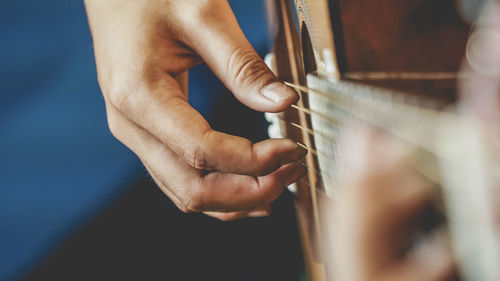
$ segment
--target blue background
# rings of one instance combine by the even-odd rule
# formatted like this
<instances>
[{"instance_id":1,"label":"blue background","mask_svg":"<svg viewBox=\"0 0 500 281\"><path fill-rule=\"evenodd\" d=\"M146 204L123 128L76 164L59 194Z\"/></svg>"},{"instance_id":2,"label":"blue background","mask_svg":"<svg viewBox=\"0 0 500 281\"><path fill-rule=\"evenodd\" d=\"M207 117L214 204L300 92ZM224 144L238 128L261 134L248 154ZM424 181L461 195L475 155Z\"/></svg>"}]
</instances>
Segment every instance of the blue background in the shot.
<instances>
[{"instance_id":1,"label":"blue background","mask_svg":"<svg viewBox=\"0 0 500 281\"><path fill-rule=\"evenodd\" d=\"M25 0L1 0L0 5L0 280L13 280L30 270L38 264L80 225L90 220L112 200L120 194L136 179L144 176L145 172L135 155L112 137L107 127L103 100L97 83L91 38L82 1L56 0L45 1ZM242 1L230 1L243 29L252 43L261 50L265 50L268 40L263 1ZM190 102L209 119L215 114L216 103L223 91L218 91L222 86L214 80L205 67L201 66L191 72L190 93ZM211 83L215 85L209 93L206 85Z\"/></svg>"}]
</instances>

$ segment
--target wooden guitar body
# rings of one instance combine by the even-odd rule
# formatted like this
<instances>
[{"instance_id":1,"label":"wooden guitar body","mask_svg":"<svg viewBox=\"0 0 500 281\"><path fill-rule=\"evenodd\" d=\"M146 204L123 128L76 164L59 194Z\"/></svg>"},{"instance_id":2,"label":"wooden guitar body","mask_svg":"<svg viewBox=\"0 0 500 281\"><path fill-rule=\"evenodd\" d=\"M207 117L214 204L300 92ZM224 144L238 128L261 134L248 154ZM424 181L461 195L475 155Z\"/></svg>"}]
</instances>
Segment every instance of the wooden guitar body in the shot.
<instances>
[{"instance_id":1,"label":"wooden guitar body","mask_svg":"<svg viewBox=\"0 0 500 281\"><path fill-rule=\"evenodd\" d=\"M310 150L304 164L308 167L308 177L296 184L296 206L308 273L310 281L330 280L326 268L325 251L332 251L322 237L326 218L322 216L321 207L323 201L335 196L337 181L344 171L337 165L334 144L344 123L342 112L329 105L328 93L353 97L361 103L371 103L380 99L393 99L396 92L396 100L425 107L440 108L455 102L457 95L457 76L466 50L471 24L464 19L460 10L461 4L455 0L370 0L268 0L269 8L273 20L271 25L275 36L274 60L273 67L278 77L301 90L301 101L278 117L282 126L281 135L291 138ZM314 89L323 95L306 94L307 89ZM330 119L319 116L322 112L327 112Z\"/></svg>"}]
</instances>

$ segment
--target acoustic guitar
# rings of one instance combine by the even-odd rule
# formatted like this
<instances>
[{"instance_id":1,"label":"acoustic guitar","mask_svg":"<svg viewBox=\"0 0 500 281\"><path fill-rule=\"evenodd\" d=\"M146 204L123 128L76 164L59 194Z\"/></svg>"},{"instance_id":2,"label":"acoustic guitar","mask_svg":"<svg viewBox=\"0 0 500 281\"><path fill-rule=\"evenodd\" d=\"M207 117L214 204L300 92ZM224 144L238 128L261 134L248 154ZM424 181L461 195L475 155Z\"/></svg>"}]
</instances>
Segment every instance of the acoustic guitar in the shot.
<instances>
[{"instance_id":1,"label":"acoustic guitar","mask_svg":"<svg viewBox=\"0 0 500 281\"><path fill-rule=\"evenodd\" d=\"M491 192L491 184L483 183L497 163L496 159L483 159L484 153L477 148L479 134L470 133L476 126L466 126L453 107L458 98L461 64L471 48L471 39L481 26L473 23L486 1L426 0L268 0L271 30L275 40L273 51L265 60L278 77L299 92L301 99L282 114L267 114L271 137L289 137L310 151L303 163L308 169L307 176L290 188L296 194L296 209L309 281L329 280L327 254L336 249L330 249L326 238L328 218L322 210L322 204L333 201L342 179L349 171L344 170L337 143L347 123L360 122L379 129L417 148L412 161L417 171L440 187L431 225L446 225L459 264L460 278L467 280L500 280L500 236L495 226L491 203L487 199ZM446 164L456 159L461 165Z\"/></svg>"}]
</instances>

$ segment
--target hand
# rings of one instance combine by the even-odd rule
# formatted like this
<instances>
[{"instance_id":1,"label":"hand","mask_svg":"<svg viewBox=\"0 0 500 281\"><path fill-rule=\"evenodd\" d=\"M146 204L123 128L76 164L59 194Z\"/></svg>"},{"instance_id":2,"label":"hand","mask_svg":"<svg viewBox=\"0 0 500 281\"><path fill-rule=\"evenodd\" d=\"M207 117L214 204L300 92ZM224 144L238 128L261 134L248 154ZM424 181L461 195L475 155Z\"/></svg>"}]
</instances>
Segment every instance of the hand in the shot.
<instances>
[{"instance_id":1,"label":"hand","mask_svg":"<svg viewBox=\"0 0 500 281\"><path fill-rule=\"evenodd\" d=\"M300 179L305 173L305 168L295 162L307 153L290 139L269 140L254 144L248 140L212 130L206 120L187 103L187 70L204 61L242 103L256 110L270 112L280 112L299 99L297 93L279 82L262 61L242 33L227 1L221 0L150 0L146 1L128 0L85 0L86 6L94 42L99 81L105 99L109 126L113 135L137 154L155 181L183 212L203 212L224 220L269 215L271 202L280 195L286 186Z\"/></svg>"},{"instance_id":2,"label":"hand","mask_svg":"<svg viewBox=\"0 0 500 281\"><path fill-rule=\"evenodd\" d=\"M357 281L431 281L449 280L454 271L453 260L447 247L438 239L428 238L417 244L407 252L403 251L410 244L411 232L431 196L431 187L406 166L401 159L404 149L378 135L368 133L358 135L356 140L350 140L356 155L352 162L355 166L350 167L355 179L339 193L330 211L333 216L331 231L332 235L333 265L332 275L334 280Z\"/></svg>"},{"instance_id":3,"label":"hand","mask_svg":"<svg viewBox=\"0 0 500 281\"><path fill-rule=\"evenodd\" d=\"M467 45L466 54L461 73L463 78L459 80L459 92L460 94L459 107L462 111L484 121L500 122L500 15L500 1L489 1L485 10L472 30Z\"/></svg>"}]
</instances>

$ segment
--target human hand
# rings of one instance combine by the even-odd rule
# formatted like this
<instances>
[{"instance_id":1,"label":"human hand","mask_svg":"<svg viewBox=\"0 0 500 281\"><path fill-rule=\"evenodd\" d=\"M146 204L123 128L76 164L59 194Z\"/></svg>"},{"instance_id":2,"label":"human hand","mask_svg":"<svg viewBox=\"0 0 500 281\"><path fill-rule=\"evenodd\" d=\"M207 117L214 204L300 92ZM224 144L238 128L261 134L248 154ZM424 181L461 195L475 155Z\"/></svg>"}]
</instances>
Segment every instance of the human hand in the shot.
<instances>
[{"instance_id":1,"label":"human hand","mask_svg":"<svg viewBox=\"0 0 500 281\"><path fill-rule=\"evenodd\" d=\"M137 154L155 181L167 196L184 212L201 212L225 220L269 215L271 202L280 195L286 186L300 179L305 173L305 167L294 162L305 156L306 151L290 140L284 139L267 140L253 145L249 140L213 131L205 119L187 103L187 70L204 61L242 103L255 110L270 112L280 112L299 99L297 93L279 82L259 57L242 33L229 5L226 0L151 0L147 1L127 0L85 0L86 6L94 42L99 81L105 100L109 126L113 135Z\"/></svg>"},{"instance_id":2,"label":"human hand","mask_svg":"<svg viewBox=\"0 0 500 281\"><path fill-rule=\"evenodd\" d=\"M403 162L405 148L388 141L385 137L367 132L358 134L356 140L350 140L351 151L355 151L354 159L348 164L354 176L349 185L343 187L333 202L329 213L332 217L331 233L333 266L332 273L334 280L359 281L429 281L449 280L453 275L454 269L452 256L448 249L437 236L424 239L406 251L411 241L411 234L429 201L432 193L432 188Z\"/></svg>"},{"instance_id":3,"label":"human hand","mask_svg":"<svg viewBox=\"0 0 500 281\"><path fill-rule=\"evenodd\" d=\"M461 71L462 78L459 81L459 108L462 112L487 121L491 121L496 123L500 123L500 15L500 0L486 2L486 7L471 31L467 45L465 59Z\"/></svg>"}]
</instances>

